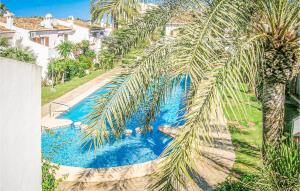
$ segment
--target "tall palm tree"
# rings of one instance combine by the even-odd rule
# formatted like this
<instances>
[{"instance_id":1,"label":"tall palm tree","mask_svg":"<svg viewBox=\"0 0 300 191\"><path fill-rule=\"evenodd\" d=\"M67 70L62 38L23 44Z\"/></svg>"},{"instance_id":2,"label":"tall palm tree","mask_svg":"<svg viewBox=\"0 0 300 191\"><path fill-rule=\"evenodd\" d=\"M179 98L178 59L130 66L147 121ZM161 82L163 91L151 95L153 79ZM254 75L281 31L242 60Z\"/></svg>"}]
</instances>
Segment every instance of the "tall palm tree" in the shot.
<instances>
[{"instance_id":1,"label":"tall palm tree","mask_svg":"<svg viewBox=\"0 0 300 191\"><path fill-rule=\"evenodd\" d=\"M0 3L0 16L3 16L8 10L6 6L4 5L6 4Z\"/></svg>"},{"instance_id":2,"label":"tall palm tree","mask_svg":"<svg viewBox=\"0 0 300 191\"><path fill-rule=\"evenodd\" d=\"M181 190L195 168L193 161L194 153L198 153L203 143L211 141L210 133L217 127L211 125L213 115L220 106L227 112L224 106L230 96L238 104L240 96L236 90L240 88L241 83L255 83L257 78L261 79L263 94L262 98L263 112L263 137L264 145L272 144L279 147L284 118L285 87L288 81L294 77L299 70L300 56L299 38L300 16L300 0L215 0L211 1L189 0L174 0L164 2L158 9L151 13L152 19L147 15L135 22L135 27L122 30L106 42L111 51L118 55L122 55L157 27L164 24L172 15L178 14L182 11L191 11L195 17L195 21L183 27L183 31L177 38L164 38L149 47L144 54L128 72L116 80L110 91L100 97L94 111L90 116L90 121L87 136L92 137L96 146L106 141L108 132L118 137L123 133L126 120L147 101L148 108L146 113L145 130L159 109L161 105L167 98L170 91L184 79L189 78L189 86L186 90L185 123L180 129L180 133L168 146L162 155L164 159L156 176L156 182L151 186L156 190ZM159 15L163 21L156 22Z\"/></svg>"},{"instance_id":3,"label":"tall palm tree","mask_svg":"<svg viewBox=\"0 0 300 191\"><path fill-rule=\"evenodd\" d=\"M65 80L65 70L67 67L67 63L72 55L74 50L75 46L72 42L68 41L65 41L61 43L55 48L59 51L58 52L62 58L62 61L64 62L59 61L57 65L58 71L59 69L61 74L62 73L61 83L63 84Z\"/></svg>"},{"instance_id":4,"label":"tall palm tree","mask_svg":"<svg viewBox=\"0 0 300 191\"><path fill-rule=\"evenodd\" d=\"M108 22L112 22L115 29L118 29L119 25L119 22L123 21L127 22L133 19L138 14L139 4L138 5L139 0L91 0L91 10L92 20L95 21L101 22L102 18L106 18ZM108 19L111 18L111 20Z\"/></svg>"},{"instance_id":5,"label":"tall palm tree","mask_svg":"<svg viewBox=\"0 0 300 191\"><path fill-rule=\"evenodd\" d=\"M63 57L65 59L69 58L72 54L72 50L73 51L75 46L74 45L72 42L68 41L63 41L65 42L60 43L56 48L58 51L61 57Z\"/></svg>"}]
</instances>

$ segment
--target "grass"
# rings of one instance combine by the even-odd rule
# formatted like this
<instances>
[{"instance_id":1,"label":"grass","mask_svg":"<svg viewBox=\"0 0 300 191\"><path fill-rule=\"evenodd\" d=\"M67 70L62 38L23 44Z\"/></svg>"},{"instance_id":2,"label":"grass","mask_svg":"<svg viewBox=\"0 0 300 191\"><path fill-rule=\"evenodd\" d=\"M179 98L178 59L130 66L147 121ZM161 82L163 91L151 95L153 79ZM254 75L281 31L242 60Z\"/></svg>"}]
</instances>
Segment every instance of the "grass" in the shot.
<instances>
[{"instance_id":1,"label":"grass","mask_svg":"<svg viewBox=\"0 0 300 191\"><path fill-rule=\"evenodd\" d=\"M262 141L262 115L261 106L260 102L256 99L255 95L241 90L242 105L235 105L231 108L229 105L225 105L228 112L226 113L227 119L231 122L229 128L231 133L233 144L235 149L236 159L232 171L232 173L225 182L220 185L216 190L218 191L241 190L247 191L246 190L243 184L248 183L252 184L255 179L254 177L259 173L260 168L262 165L261 153ZM292 125L292 121L295 117L300 116L296 106L292 104L287 103L285 109L285 132L290 133ZM244 109L247 114L246 116L240 112ZM250 121L253 124L249 124Z\"/></svg>"},{"instance_id":2,"label":"grass","mask_svg":"<svg viewBox=\"0 0 300 191\"><path fill-rule=\"evenodd\" d=\"M262 121L261 106L254 94L248 93L241 91L242 100L243 104L235 105L230 109L228 106L227 119L231 122L233 121L235 125L230 125L229 128L231 133L233 144L235 148L236 160L232 170L232 176L238 178L244 175L248 174L252 174L258 171L262 163L260 154L262 142ZM246 116L240 111L245 110ZM233 113L232 111L238 111Z\"/></svg>"},{"instance_id":3,"label":"grass","mask_svg":"<svg viewBox=\"0 0 300 191\"><path fill-rule=\"evenodd\" d=\"M95 70L97 71L93 71L88 75L81 78L78 77L66 82L63 84L56 85L54 88L54 90L50 87L42 87L42 105L44 105L67 93L72 90L85 83L97 77L105 72L104 70Z\"/></svg>"}]
</instances>

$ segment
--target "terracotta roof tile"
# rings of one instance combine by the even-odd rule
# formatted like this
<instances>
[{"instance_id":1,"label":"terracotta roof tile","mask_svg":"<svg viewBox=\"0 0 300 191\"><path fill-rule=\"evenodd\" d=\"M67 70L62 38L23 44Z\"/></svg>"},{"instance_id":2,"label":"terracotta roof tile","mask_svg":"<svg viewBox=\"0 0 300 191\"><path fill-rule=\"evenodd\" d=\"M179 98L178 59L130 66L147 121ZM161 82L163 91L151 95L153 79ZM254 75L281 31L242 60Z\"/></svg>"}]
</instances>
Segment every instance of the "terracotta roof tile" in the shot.
<instances>
[{"instance_id":1,"label":"terracotta roof tile","mask_svg":"<svg viewBox=\"0 0 300 191\"><path fill-rule=\"evenodd\" d=\"M91 29L95 29L99 28L100 30L101 26L97 24L91 24L90 22L79 20L81 19L75 19L74 22L74 24L79 26L82 27ZM67 21L67 19L63 19L65 18L59 20Z\"/></svg>"},{"instance_id":2,"label":"terracotta roof tile","mask_svg":"<svg viewBox=\"0 0 300 191\"><path fill-rule=\"evenodd\" d=\"M195 21L195 16L193 14L189 13L182 13L184 14L177 15L171 18L171 19L168 23L184 24L190 23L194 21Z\"/></svg>"},{"instance_id":3,"label":"terracotta roof tile","mask_svg":"<svg viewBox=\"0 0 300 191\"><path fill-rule=\"evenodd\" d=\"M65 26L59 25L55 25L54 24L53 29L49 29L41 25L43 18L39 17L31 17L33 18L27 17L15 17L14 20L14 26L28 30L33 31L50 30L70 30L72 29ZM5 23L6 23L6 18L2 17L0 17L0 22Z\"/></svg>"}]
</instances>

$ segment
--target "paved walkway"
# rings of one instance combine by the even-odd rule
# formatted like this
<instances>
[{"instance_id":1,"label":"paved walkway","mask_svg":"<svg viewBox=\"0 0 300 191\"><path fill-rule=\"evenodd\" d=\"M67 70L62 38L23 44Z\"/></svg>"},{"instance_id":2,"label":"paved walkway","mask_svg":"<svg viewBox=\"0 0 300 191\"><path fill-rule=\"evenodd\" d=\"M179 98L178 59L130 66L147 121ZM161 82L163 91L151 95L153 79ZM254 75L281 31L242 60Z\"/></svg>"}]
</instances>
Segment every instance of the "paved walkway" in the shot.
<instances>
[{"instance_id":1,"label":"paved walkway","mask_svg":"<svg viewBox=\"0 0 300 191\"><path fill-rule=\"evenodd\" d=\"M96 78L82 85L75 89L60 97L53 101L53 102L60 103L67 105L69 107L71 107L78 103L83 99L100 88L106 84L114 78L119 74L120 74L122 69L121 68L117 68L103 74ZM45 118L49 118L49 111L50 103L43 105L42 108L42 117ZM52 104L52 111L62 111L67 109L67 107L56 104ZM54 113L54 116L60 114L58 113Z\"/></svg>"}]
</instances>

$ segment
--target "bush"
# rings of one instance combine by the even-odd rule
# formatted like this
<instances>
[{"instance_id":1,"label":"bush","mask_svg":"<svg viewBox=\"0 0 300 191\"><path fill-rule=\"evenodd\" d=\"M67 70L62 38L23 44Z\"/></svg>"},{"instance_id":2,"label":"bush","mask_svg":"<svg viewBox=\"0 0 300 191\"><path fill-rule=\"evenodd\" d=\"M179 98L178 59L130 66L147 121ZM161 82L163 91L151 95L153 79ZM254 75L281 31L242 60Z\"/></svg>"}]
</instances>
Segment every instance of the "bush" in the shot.
<instances>
[{"instance_id":1,"label":"bush","mask_svg":"<svg viewBox=\"0 0 300 191\"><path fill-rule=\"evenodd\" d=\"M283 140L280 148L276 149L272 147L268 147L267 151L268 161L269 161L258 176L258 181L254 185L255 190L276 191L295 191L300 188L300 152L299 145L293 141L290 137Z\"/></svg>"},{"instance_id":2,"label":"bush","mask_svg":"<svg viewBox=\"0 0 300 191\"><path fill-rule=\"evenodd\" d=\"M99 68L106 69L112 69L114 65L115 59L115 55L109 52L108 49L102 49L99 57L100 65L99 63Z\"/></svg>"},{"instance_id":3,"label":"bush","mask_svg":"<svg viewBox=\"0 0 300 191\"><path fill-rule=\"evenodd\" d=\"M9 42L8 38L2 37L0 37L0 47L7 47L5 48L9 47Z\"/></svg>"},{"instance_id":4,"label":"bush","mask_svg":"<svg viewBox=\"0 0 300 191\"><path fill-rule=\"evenodd\" d=\"M254 175L250 175L243 177L241 181L234 180L230 178L229 178L224 182L218 186L215 190L216 191L251 191L251 188L250 190L249 185L254 184L252 183L256 181L256 176Z\"/></svg>"},{"instance_id":5,"label":"bush","mask_svg":"<svg viewBox=\"0 0 300 191\"><path fill-rule=\"evenodd\" d=\"M10 58L21 61L29 63L34 63L36 62L36 58L32 52L29 49L16 47L12 47L10 48L1 48L0 51L0 56Z\"/></svg>"},{"instance_id":6,"label":"bush","mask_svg":"<svg viewBox=\"0 0 300 191\"><path fill-rule=\"evenodd\" d=\"M59 185L66 177L66 176L62 178L58 179L55 178L56 171L60 168L56 165L52 165L49 161L45 160L43 160L42 163L42 191L57 191Z\"/></svg>"},{"instance_id":7,"label":"bush","mask_svg":"<svg viewBox=\"0 0 300 191\"><path fill-rule=\"evenodd\" d=\"M236 181L229 179L223 183L218 186L215 190L218 191L295 191L299 190L300 186L300 152L299 145L292 140L293 139L289 137L282 140L282 145L276 149L271 146L267 148L268 163L264 165L260 172L255 175L250 175L246 176L240 181Z\"/></svg>"}]
</instances>

